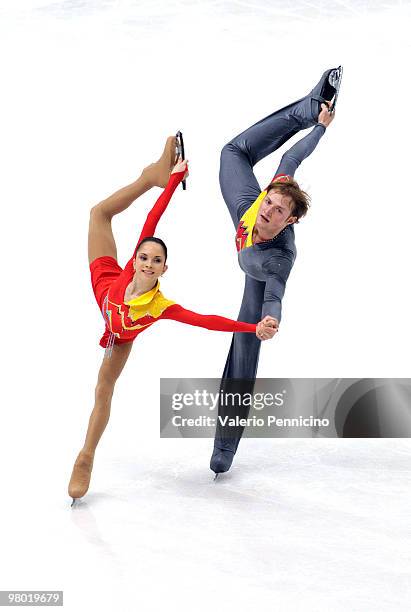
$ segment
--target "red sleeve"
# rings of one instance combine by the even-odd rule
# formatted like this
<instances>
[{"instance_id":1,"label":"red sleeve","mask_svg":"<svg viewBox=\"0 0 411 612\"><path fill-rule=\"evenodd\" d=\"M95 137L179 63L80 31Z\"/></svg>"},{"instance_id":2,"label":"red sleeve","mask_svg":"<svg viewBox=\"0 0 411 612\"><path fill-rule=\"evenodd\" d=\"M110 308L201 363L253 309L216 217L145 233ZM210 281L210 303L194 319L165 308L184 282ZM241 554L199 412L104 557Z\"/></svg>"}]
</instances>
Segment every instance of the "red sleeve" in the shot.
<instances>
[{"instance_id":1,"label":"red sleeve","mask_svg":"<svg viewBox=\"0 0 411 612\"><path fill-rule=\"evenodd\" d=\"M202 327L210 330L230 332L245 332L256 333L256 324L247 323L239 321L235 321L227 318L216 315L206 315L200 314L187 310L178 304L174 304L166 309L163 313L162 318L174 320L194 326Z\"/></svg>"},{"instance_id":2,"label":"red sleeve","mask_svg":"<svg viewBox=\"0 0 411 612\"><path fill-rule=\"evenodd\" d=\"M158 223L178 185L182 180L186 171L186 170L180 172L171 174L167 185L148 215L145 223L134 251L133 258L135 255L139 244L144 238L153 236L155 232Z\"/></svg>"}]
</instances>

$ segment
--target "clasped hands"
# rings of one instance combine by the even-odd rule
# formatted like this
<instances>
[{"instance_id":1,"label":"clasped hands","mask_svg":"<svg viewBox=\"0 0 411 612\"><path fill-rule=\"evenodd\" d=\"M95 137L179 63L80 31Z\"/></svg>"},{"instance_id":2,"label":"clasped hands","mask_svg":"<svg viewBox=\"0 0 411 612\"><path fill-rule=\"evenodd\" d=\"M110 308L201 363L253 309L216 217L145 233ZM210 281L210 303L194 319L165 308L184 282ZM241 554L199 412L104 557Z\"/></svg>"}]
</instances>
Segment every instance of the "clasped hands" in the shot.
<instances>
[{"instance_id":1,"label":"clasped hands","mask_svg":"<svg viewBox=\"0 0 411 612\"><path fill-rule=\"evenodd\" d=\"M267 315L257 324L256 331L256 335L258 339L262 341L273 338L274 335L278 332L279 328L279 322L274 318L268 315Z\"/></svg>"}]
</instances>

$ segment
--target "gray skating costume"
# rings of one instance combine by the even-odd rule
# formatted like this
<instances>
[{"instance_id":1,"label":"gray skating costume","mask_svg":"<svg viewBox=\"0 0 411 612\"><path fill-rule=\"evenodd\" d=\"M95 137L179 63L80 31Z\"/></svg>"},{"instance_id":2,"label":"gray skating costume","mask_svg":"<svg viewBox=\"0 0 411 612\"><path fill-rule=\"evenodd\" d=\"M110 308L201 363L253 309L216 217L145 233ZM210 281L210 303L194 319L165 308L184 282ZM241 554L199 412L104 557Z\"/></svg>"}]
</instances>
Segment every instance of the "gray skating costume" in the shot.
<instances>
[{"instance_id":1,"label":"gray skating costume","mask_svg":"<svg viewBox=\"0 0 411 612\"><path fill-rule=\"evenodd\" d=\"M326 130L325 126L317 123L321 102L332 97L333 91L325 83L330 72L328 70L309 95L268 116L237 136L224 147L221 154L220 177L221 191L237 231L237 244L239 265L246 275L244 292L238 320L257 324L266 314L281 320L281 302L288 277L296 257L294 226L289 225L270 241L252 245L252 227L247 227L247 215L255 219L263 194L252 169L256 163L276 150L301 130L313 127L311 131L284 153L275 176L286 175L293 177L297 168L314 150ZM261 341L254 335L236 332L233 336L220 387L226 392L241 393L252 393L256 376ZM218 422L210 468L217 473L229 470L244 428L222 427ZM219 416L247 416L249 409L239 405L229 408L219 405Z\"/></svg>"}]
</instances>

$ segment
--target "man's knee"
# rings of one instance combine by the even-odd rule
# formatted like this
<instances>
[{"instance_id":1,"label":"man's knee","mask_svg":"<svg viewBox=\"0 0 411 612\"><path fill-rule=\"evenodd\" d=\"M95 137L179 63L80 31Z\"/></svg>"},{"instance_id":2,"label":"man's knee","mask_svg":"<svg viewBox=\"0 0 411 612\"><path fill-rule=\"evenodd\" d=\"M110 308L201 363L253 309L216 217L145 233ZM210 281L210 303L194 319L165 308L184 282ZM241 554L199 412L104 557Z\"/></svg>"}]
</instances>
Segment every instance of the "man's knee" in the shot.
<instances>
[{"instance_id":1,"label":"man's knee","mask_svg":"<svg viewBox=\"0 0 411 612\"><path fill-rule=\"evenodd\" d=\"M222 148L220 156L220 169L224 164L231 156L233 152L232 153L232 148L231 143L228 143Z\"/></svg>"},{"instance_id":2,"label":"man's knee","mask_svg":"<svg viewBox=\"0 0 411 612\"><path fill-rule=\"evenodd\" d=\"M251 164L249 152L246 143L244 139L237 138L234 142L234 140L228 143L222 148L220 158L220 173L224 173L225 169L230 169L234 165L236 165L240 162L246 161L249 164Z\"/></svg>"},{"instance_id":3,"label":"man's knee","mask_svg":"<svg viewBox=\"0 0 411 612\"><path fill-rule=\"evenodd\" d=\"M221 152L221 158L225 157L239 154L244 153L248 155L248 150L246 142L244 138L237 137L226 144L223 148Z\"/></svg>"}]
</instances>

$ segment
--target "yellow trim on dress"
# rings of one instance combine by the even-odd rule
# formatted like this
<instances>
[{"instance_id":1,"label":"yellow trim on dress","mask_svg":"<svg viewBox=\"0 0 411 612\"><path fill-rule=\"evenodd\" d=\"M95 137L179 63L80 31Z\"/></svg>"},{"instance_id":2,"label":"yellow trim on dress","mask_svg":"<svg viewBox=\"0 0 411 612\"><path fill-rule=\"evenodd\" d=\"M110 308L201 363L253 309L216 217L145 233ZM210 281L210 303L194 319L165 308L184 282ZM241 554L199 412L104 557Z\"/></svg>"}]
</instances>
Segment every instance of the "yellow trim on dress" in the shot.
<instances>
[{"instance_id":1,"label":"yellow trim on dress","mask_svg":"<svg viewBox=\"0 0 411 612\"><path fill-rule=\"evenodd\" d=\"M143 294L124 303L125 305L129 306L129 311L128 315L133 322L148 315L154 318L159 318L165 309L176 303L164 297L160 290L160 285L158 281L156 286L151 290ZM140 326L136 326L131 329L135 329ZM123 327L124 325L124 319L123 321Z\"/></svg>"},{"instance_id":2,"label":"yellow trim on dress","mask_svg":"<svg viewBox=\"0 0 411 612\"><path fill-rule=\"evenodd\" d=\"M158 280L156 284L153 288L153 289L147 292L128 301L125 301L124 304L131 306L136 306L136 307L141 305L148 304L159 290L160 285Z\"/></svg>"}]
</instances>

